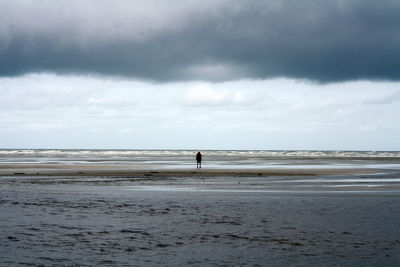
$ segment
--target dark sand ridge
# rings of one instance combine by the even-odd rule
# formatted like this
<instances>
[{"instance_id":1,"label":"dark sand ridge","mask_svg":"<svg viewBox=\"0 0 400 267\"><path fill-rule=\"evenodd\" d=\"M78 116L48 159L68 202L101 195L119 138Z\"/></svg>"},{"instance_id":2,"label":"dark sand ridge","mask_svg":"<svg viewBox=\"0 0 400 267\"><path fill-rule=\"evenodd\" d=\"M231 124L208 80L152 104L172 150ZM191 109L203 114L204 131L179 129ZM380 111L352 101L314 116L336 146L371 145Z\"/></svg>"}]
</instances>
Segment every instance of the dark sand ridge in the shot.
<instances>
[{"instance_id":1,"label":"dark sand ridge","mask_svg":"<svg viewBox=\"0 0 400 267\"><path fill-rule=\"evenodd\" d=\"M191 168L181 169L164 169L155 167L149 168L137 166L105 165L77 164L60 165L40 164L6 164L0 166L0 176L14 176L18 175L37 176L92 176L115 177L127 176L136 177L214 177L228 176L241 177L268 176L309 176L332 175L344 175L367 174L388 171L384 169L354 168L348 168L294 169L195 169Z\"/></svg>"}]
</instances>

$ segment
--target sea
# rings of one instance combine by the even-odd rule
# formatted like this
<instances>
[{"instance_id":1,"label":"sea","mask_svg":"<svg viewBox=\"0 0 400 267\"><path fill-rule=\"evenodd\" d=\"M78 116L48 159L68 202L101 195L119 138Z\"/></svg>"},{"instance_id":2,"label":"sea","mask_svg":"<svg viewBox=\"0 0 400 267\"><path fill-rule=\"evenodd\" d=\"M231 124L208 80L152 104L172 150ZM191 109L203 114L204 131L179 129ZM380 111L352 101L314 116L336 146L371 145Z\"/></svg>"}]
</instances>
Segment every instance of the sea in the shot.
<instances>
[{"instance_id":1,"label":"sea","mask_svg":"<svg viewBox=\"0 0 400 267\"><path fill-rule=\"evenodd\" d=\"M325 151L297 150L203 150L203 167L211 169L280 169L345 168L371 168L400 169L400 151L352 151L330 150ZM193 167L197 151L193 150L112 150L90 149L0 149L0 165L11 164L52 164L56 165L69 164L81 164L116 165L121 167L147 169L187 169Z\"/></svg>"}]
</instances>

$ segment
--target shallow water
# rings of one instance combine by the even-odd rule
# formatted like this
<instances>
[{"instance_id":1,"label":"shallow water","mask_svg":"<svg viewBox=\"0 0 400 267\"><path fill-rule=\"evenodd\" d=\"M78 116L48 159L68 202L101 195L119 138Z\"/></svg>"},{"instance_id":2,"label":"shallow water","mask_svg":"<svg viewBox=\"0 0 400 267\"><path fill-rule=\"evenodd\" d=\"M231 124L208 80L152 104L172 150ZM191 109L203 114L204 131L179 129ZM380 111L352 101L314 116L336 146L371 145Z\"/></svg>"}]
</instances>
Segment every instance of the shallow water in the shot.
<instances>
[{"instance_id":1,"label":"shallow water","mask_svg":"<svg viewBox=\"0 0 400 267\"><path fill-rule=\"evenodd\" d=\"M203 165L208 168L221 169L219 168L232 169L277 169L346 168L373 168L400 169L400 152L396 151L259 151L255 150L245 151L226 151L211 150L207 151L202 151L203 155ZM0 150L0 166L6 164L46 164L63 165L67 164L116 165L122 168L169 169L174 169L191 168L194 164L195 155L198 151L186 150L20 150Z\"/></svg>"},{"instance_id":2,"label":"shallow water","mask_svg":"<svg viewBox=\"0 0 400 267\"><path fill-rule=\"evenodd\" d=\"M133 266L161 265L166 266L189 265L199 266L210 265L311 266L331 265L396 266L400 259L400 208L399 173L362 176L312 177L208 177L197 178L189 177L157 179L145 178L67 177L4 177L0 185L0 266ZM380 184L383 188L353 188L354 183L365 185ZM348 187L332 190L331 185Z\"/></svg>"}]
</instances>

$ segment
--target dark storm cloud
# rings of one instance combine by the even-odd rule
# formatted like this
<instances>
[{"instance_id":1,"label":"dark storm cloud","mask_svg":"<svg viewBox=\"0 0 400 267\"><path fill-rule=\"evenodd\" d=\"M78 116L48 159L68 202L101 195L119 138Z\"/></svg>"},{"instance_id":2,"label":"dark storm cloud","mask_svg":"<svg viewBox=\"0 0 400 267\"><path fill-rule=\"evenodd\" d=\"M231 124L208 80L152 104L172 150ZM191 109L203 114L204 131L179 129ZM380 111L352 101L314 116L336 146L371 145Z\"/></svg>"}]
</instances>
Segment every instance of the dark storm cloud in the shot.
<instances>
[{"instance_id":1,"label":"dark storm cloud","mask_svg":"<svg viewBox=\"0 0 400 267\"><path fill-rule=\"evenodd\" d=\"M363 79L400 80L400 1L338 1L199 1L147 1L44 1L2 1L0 8L0 76L10 76L33 72L46 72L115 75L158 81L191 80L207 80L218 81L251 78L261 79L276 77L286 77L328 82Z\"/></svg>"}]
</instances>

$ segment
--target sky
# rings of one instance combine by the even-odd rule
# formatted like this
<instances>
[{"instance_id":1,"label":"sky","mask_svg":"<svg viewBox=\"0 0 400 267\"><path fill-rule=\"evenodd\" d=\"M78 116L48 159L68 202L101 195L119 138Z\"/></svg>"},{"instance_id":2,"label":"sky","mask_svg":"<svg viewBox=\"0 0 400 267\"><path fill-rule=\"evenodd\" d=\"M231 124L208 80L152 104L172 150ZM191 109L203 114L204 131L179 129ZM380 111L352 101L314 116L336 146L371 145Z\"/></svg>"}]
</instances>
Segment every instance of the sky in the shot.
<instances>
[{"instance_id":1,"label":"sky","mask_svg":"<svg viewBox=\"0 0 400 267\"><path fill-rule=\"evenodd\" d=\"M325 1L257 0L238 1L230 0L177 1L93 0L1 0L0 5L0 148L72 148L125 149L230 149L400 150L400 1L338 0Z\"/></svg>"}]
</instances>

